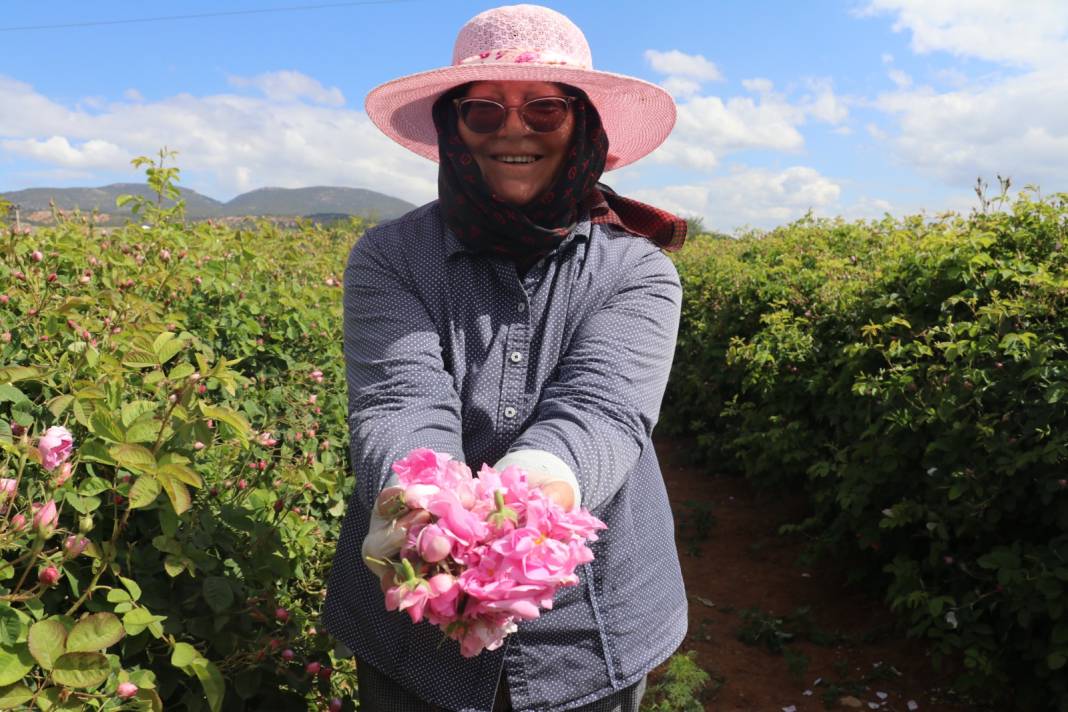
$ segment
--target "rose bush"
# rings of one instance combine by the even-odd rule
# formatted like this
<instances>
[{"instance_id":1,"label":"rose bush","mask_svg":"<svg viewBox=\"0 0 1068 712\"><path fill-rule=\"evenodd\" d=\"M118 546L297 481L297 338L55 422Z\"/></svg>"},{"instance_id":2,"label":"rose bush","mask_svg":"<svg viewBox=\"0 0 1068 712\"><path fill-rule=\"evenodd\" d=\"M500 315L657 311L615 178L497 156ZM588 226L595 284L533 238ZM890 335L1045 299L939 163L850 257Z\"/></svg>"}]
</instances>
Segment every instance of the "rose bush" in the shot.
<instances>
[{"instance_id":1,"label":"rose bush","mask_svg":"<svg viewBox=\"0 0 1068 712\"><path fill-rule=\"evenodd\" d=\"M233 229L210 223L184 224L180 204L166 203L177 169L162 169L162 157L149 171L162 200L139 205L139 216L152 224L102 231L87 214L29 231L6 226L0 246L0 632L0 709L35 705L42 710L123 709L325 709L354 690L352 662L333 659L331 641L317 630L317 620L346 494L351 488L348 463L341 329L341 290L335 277L363 226L357 221L330 230L307 224L285 232L264 221Z\"/></svg>"},{"instance_id":2,"label":"rose bush","mask_svg":"<svg viewBox=\"0 0 1068 712\"><path fill-rule=\"evenodd\" d=\"M864 222L805 219L767 234L692 240L676 259L684 289L683 316L674 368L665 400L662 428L697 435L699 453L711 468L741 473L766 488L804 490L811 502L811 516L786 531L804 532L816 552L852 562L851 578L886 596L908 634L929 640L935 661L949 662L957 689L1020 710L1068 709L1068 627L1064 596L1068 580L1068 344L1068 194L1040 198L1026 190L1013 202L999 197L968 217L955 214Z\"/></svg>"}]
</instances>

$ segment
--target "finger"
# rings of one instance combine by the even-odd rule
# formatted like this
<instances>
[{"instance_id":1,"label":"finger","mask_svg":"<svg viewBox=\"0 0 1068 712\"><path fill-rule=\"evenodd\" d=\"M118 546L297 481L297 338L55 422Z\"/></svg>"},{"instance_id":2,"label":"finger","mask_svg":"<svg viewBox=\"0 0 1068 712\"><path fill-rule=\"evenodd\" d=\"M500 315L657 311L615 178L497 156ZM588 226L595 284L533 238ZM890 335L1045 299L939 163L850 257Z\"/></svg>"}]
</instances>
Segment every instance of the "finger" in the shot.
<instances>
[{"instance_id":1,"label":"finger","mask_svg":"<svg viewBox=\"0 0 1068 712\"><path fill-rule=\"evenodd\" d=\"M575 504L574 491L568 482L561 480L555 480L553 481L544 483L538 486L545 494L549 498L566 511L571 511Z\"/></svg>"}]
</instances>

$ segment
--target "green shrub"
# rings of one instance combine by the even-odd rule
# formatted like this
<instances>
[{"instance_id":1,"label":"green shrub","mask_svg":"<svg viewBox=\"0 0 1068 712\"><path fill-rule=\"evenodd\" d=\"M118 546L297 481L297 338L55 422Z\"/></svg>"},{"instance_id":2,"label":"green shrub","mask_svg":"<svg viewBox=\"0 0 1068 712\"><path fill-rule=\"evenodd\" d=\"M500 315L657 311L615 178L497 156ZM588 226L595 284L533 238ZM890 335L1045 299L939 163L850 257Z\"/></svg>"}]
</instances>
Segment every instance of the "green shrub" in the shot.
<instances>
[{"instance_id":1,"label":"green shrub","mask_svg":"<svg viewBox=\"0 0 1068 712\"><path fill-rule=\"evenodd\" d=\"M812 553L866 555L853 577L884 593L913 636L928 639L938 660L958 666L957 689L1013 701L1021 709L1068 708L1068 623L1064 619L1064 588L1068 580L1068 343L1068 261L1062 249L1068 234L1068 194L1039 199L1026 192L1003 211L872 222L806 219L764 235L694 243L675 260L684 284L683 325L664 410L666 430L696 434L705 463L719 471L743 473L760 486L807 492L813 515L786 530L804 532L813 542Z\"/></svg>"},{"instance_id":2,"label":"green shrub","mask_svg":"<svg viewBox=\"0 0 1068 712\"><path fill-rule=\"evenodd\" d=\"M315 630L346 492L350 491L342 350L340 275L348 249L363 229L357 221L341 230L310 227L284 233L263 221L252 230L180 223L180 209L145 204L140 212L153 226L102 230L84 215L32 233L6 228L0 256L0 476L18 483L0 515L0 709L34 701L42 709L309 709L354 686L351 661L333 675L332 642ZM38 448L40 434L56 424L67 427L75 439L68 469L44 469ZM38 533L32 525L32 505L52 501L60 508L55 532ZM68 537L88 539L84 553L63 546ZM139 687L128 701L116 695L121 682ZM50 565L61 574L54 584L38 573ZM309 661L327 669L313 676L304 667ZM161 188L177 174L156 173Z\"/></svg>"}]
</instances>

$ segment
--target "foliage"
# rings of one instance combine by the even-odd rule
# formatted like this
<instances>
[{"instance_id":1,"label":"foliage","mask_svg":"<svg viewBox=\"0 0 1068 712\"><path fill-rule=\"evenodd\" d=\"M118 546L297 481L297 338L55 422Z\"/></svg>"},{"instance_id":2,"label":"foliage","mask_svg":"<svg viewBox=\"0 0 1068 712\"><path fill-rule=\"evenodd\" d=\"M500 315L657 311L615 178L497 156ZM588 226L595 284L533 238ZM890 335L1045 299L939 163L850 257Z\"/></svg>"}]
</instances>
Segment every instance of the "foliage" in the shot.
<instances>
[{"instance_id":1,"label":"foliage","mask_svg":"<svg viewBox=\"0 0 1068 712\"><path fill-rule=\"evenodd\" d=\"M648 688L642 702L641 712L703 712L704 706L705 689L713 680L712 676L697 664L695 650L684 653L677 653L669 659L660 680ZM718 678L713 682L715 690L722 685L722 679Z\"/></svg>"},{"instance_id":2,"label":"foliage","mask_svg":"<svg viewBox=\"0 0 1068 712\"><path fill-rule=\"evenodd\" d=\"M1068 706L1068 621L1064 614L1068 573L1068 321L1064 315L1068 290L1068 194L1039 198L1030 190L1011 203L1002 180L1002 196L986 199L977 213L853 222L807 218L767 234L689 243L675 258L684 287L683 319L661 427L669 431L696 435L701 459L718 470L744 474L760 486L806 492L812 504L812 516L785 530L804 533L812 542L811 553L864 558L852 575L885 595L911 635L929 640L936 660L955 672L957 688L1032 710Z\"/></svg>"},{"instance_id":3,"label":"foliage","mask_svg":"<svg viewBox=\"0 0 1068 712\"><path fill-rule=\"evenodd\" d=\"M129 226L106 233L82 218L29 234L10 228L0 246L0 477L15 482L15 492L0 504L0 709L35 703L41 709L303 710L325 706L333 695L354 689L353 662L333 661L330 639L315 629L350 480L347 461L339 270L362 225L281 232L264 222L255 230L230 231L209 223L183 224L180 207L164 208L162 200L173 195L177 169L162 168L163 152L148 170L160 201L140 206L152 227ZM75 444L66 468L44 469L39 438L49 426L66 426ZM33 524L33 504L58 503L58 525L50 532ZM84 552L68 545L68 537L89 539ZM128 700L118 695L122 682L137 686Z\"/></svg>"}]
</instances>

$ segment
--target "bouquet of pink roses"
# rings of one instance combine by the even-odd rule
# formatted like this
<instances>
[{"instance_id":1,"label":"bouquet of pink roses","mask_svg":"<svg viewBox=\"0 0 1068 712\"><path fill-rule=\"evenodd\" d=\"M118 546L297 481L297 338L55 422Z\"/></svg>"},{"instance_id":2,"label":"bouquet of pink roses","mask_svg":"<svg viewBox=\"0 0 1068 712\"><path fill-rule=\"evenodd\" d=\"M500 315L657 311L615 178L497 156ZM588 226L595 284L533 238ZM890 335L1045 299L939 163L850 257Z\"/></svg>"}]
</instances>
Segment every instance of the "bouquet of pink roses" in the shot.
<instances>
[{"instance_id":1,"label":"bouquet of pink roses","mask_svg":"<svg viewBox=\"0 0 1068 712\"><path fill-rule=\"evenodd\" d=\"M467 464L429 449L416 449L392 465L403 491L390 506L393 521L411 511L425 510L429 515L409 527L398 561L371 561L392 566L396 583L385 592L386 610L406 611L415 624L425 619L459 642L461 654L468 658L500 646L508 634L516 630L516 621L537 618L541 609L550 609L556 589L578 583L575 567L594 558L585 542L597 540L596 532L606 525L583 509L567 512L538 489L528 486L526 472L518 467L507 467L499 472L485 464L475 478Z\"/></svg>"}]
</instances>

